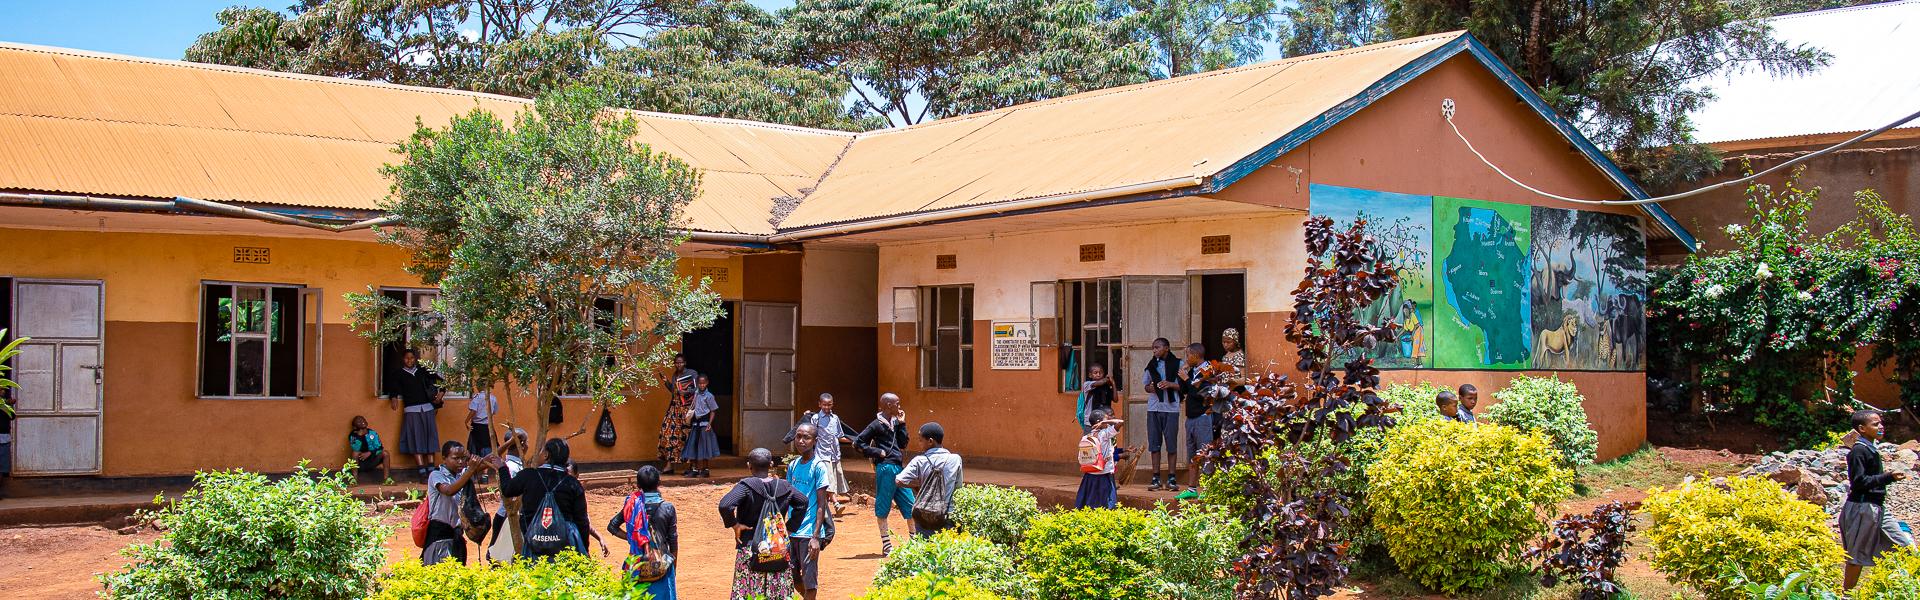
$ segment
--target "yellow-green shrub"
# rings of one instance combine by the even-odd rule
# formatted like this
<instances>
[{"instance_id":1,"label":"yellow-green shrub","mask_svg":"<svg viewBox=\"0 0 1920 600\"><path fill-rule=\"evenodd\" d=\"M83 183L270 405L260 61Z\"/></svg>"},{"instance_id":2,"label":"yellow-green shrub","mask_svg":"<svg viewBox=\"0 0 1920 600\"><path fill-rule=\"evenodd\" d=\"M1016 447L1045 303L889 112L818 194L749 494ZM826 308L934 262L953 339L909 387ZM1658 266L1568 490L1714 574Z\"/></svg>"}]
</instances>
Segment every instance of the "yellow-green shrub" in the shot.
<instances>
[{"instance_id":1,"label":"yellow-green shrub","mask_svg":"<svg viewBox=\"0 0 1920 600\"><path fill-rule=\"evenodd\" d=\"M1408 425L1420 422L1438 420L1442 418L1435 403L1435 397L1440 392L1449 390L1427 381L1420 381L1412 384L1394 383L1378 390L1378 396L1403 409L1398 413L1393 415L1398 425Z\"/></svg>"},{"instance_id":2,"label":"yellow-green shrub","mask_svg":"<svg viewBox=\"0 0 1920 600\"><path fill-rule=\"evenodd\" d=\"M1031 583L1026 574L1018 568L1009 550L986 539L967 533L944 531L932 536L910 538L882 562L873 582L874 586L885 587L895 581L923 575L966 577L974 584L997 593L1012 596L1030 596Z\"/></svg>"},{"instance_id":3,"label":"yellow-green shrub","mask_svg":"<svg viewBox=\"0 0 1920 600\"><path fill-rule=\"evenodd\" d=\"M926 600L937 598L944 600L1011 600L1005 596L1000 596L975 585L965 578L923 573L909 578L894 580L875 589L871 589L859 600Z\"/></svg>"},{"instance_id":4,"label":"yellow-green shrub","mask_svg":"<svg viewBox=\"0 0 1920 600\"><path fill-rule=\"evenodd\" d=\"M1874 565L1863 572L1854 593L1855 598L1878 600L1920 600L1920 551L1912 547L1902 547L1883 554L1877 558Z\"/></svg>"},{"instance_id":5,"label":"yellow-green shrub","mask_svg":"<svg viewBox=\"0 0 1920 600\"><path fill-rule=\"evenodd\" d=\"M642 600L651 596L633 590L619 571L573 552L565 552L550 561L530 561L518 560L503 566L463 565L454 560L426 567L414 559L396 565L380 581L381 589L372 600L472 600L494 598L545 600Z\"/></svg>"},{"instance_id":6,"label":"yellow-green shrub","mask_svg":"<svg viewBox=\"0 0 1920 600\"><path fill-rule=\"evenodd\" d=\"M1819 507L1796 499L1777 484L1764 478L1726 478L1726 489L1698 481L1686 481L1675 489L1652 489L1642 507L1651 524L1646 530L1653 566L1673 582L1686 584L1715 599L1742 598L1737 582L1741 573L1750 581L1781 581L1790 573L1801 572L1823 587L1834 588L1845 556L1832 531L1826 525L1826 513Z\"/></svg>"},{"instance_id":7,"label":"yellow-green shrub","mask_svg":"<svg viewBox=\"0 0 1920 600\"><path fill-rule=\"evenodd\" d=\"M1034 518L1020 546L1021 562L1035 583L1039 598L1046 600L1142 600L1149 597L1155 560L1150 543L1152 520L1147 513L1134 509L1088 509L1045 513Z\"/></svg>"},{"instance_id":8,"label":"yellow-green shrub","mask_svg":"<svg viewBox=\"0 0 1920 600\"><path fill-rule=\"evenodd\" d=\"M1374 523L1383 535L1390 557L1414 582L1449 593L1489 588L1500 579L1503 562L1517 560L1527 543L1544 531L1544 516L1553 505L1571 494L1572 473L1559 466L1560 458L1543 436L1493 424L1470 425L1434 419L1395 428L1378 462L1370 468L1368 487Z\"/></svg>"}]
</instances>

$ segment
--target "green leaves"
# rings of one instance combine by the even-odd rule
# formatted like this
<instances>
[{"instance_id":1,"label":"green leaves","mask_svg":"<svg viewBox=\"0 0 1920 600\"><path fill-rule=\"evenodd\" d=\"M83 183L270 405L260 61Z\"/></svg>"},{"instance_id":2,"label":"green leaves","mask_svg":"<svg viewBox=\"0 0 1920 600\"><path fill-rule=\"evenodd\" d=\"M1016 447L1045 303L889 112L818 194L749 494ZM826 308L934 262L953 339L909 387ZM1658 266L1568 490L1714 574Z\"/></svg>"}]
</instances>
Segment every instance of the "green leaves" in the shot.
<instances>
[{"instance_id":1,"label":"green leaves","mask_svg":"<svg viewBox=\"0 0 1920 600\"><path fill-rule=\"evenodd\" d=\"M412 323L428 336L451 340L457 360L447 373L464 382L500 383L535 394L541 415L557 393L588 393L601 405L613 405L652 382L651 369L665 363L680 334L710 324L717 313L717 297L702 280L689 280L675 273L683 207L698 194L700 174L678 159L631 143L637 123L606 111L607 93L586 88L570 88L541 97L532 110L515 115L511 125L479 109L438 129L422 129L397 150L405 159L383 170L395 183L382 208L408 225L379 230L381 240L410 251L409 272L441 290L432 318ZM376 297L353 295L348 298L364 334L384 342L396 330L380 319L394 312ZM538 439L544 439L546 422L541 419Z\"/></svg>"},{"instance_id":2,"label":"green leaves","mask_svg":"<svg viewBox=\"0 0 1920 600\"><path fill-rule=\"evenodd\" d=\"M950 518L962 530L1008 548L1017 547L1026 530L1029 520L1040 511L1037 501L1032 493L1018 488L987 485L965 485L955 492Z\"/></svg>"},{"instance_id":3,"label":"green leaves","mask_svg":"<svg viewBox=\"0 0 1920 600\"><path fill-rule=\"evenodd\" d=\"M1728 600L1746 596L1745 582L1781 582L1793 573L1802 573L1807 585L1830 589L1839 578L1840 567L1846 558L1831 529L1826 526L1827 516L1822 508L1799 500L1775 483L1763 477L1731 477L1722 485L1690 480L1674 489L1651 489L1643 507L1651 522L1646 531L1653 565L1672 581L1685 584L1716 600Z\"/></svg>"},{"instance_id":4,"label":"green leaves","mask_svg":"<svg viewBox=\"0 0 1920 600\"><path fill-rule=\"evenodd\" d=\"M1032 598L1032 582L1016 565L1010 549L969 533L943 532L932 536L909 538L884 561L874 579L873 586L882 590L878 597L894 597L886 591L895 588L896 582L931 576L964 578L983 589L999 595L1015 598Z\"/></svg>"},{"instance_id":5,"label":"green leaves","mask_svg":"<svg viewBox=\"0 0 1920 600\"><path fill-rule=\"evenodd\" d=\"M1544 434L1562 459L1561 466L1573 469L1591 465L1597 457L1598 434L1590 426L1583 404L1585 398L1572 383L1552 377L1536 377L1521 375L1511 380L1508 386L1492 394L1500 401L1488 409L1487 420L1523 431Z\"/></svg>"},{"instance_id":6,"label":"green leaves","mask_svg":"<svg viewBox=\"0 0 1920 600\"><path fill-rule=\"evenodd\" d=\"M194 486L178 500L164 503L158 511L141 515L166 531L156 543L134 545L123 552L133 561L125 570L101 576L107 598L126 600L193 598L261 599L268 598L361 599L374 590L374 578L386 559L382 542L391 530L347 489L352 483L351 473L309 470L303 463L292 475L274 482L259 474L236 471L196 473Z\"/></svg>"}]
</instances>

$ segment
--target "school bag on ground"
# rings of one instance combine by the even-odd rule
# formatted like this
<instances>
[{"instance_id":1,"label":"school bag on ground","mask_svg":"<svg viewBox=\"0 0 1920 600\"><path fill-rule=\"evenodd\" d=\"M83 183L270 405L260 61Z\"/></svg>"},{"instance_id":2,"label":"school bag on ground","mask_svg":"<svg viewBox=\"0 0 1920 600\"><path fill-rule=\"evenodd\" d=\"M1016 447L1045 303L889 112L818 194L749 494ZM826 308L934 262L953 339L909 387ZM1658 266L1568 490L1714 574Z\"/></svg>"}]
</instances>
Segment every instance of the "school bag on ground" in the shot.
<instances>
[{"instance_id":1,"label":"school bag on ground","mask_svg":"<svg viewBox=\"0 0 1920 600\"><path fill-rule=\"evenodd\" d=\"M427 535L430 519L430 498L423 497L417 505L410 518L410 523L409 527L413 543L418 547L423 548L427 547Z\"/></svg>"},{"instance_id":2,"label":"school bag on ground","mask_svg":"<svg viewBox=\"0 0 1920 600\"><path fill-rule=\"evenodd\" d=\"M645 583L657 582L665 578L674 566L675 558L654 526L654 521L641 494L636 492L627 499L627 528L630 553L625 560L625 569L634 580Z\"/></svg>"},{"instance_id":3,"label":"school bag on ground","mask_svg":"<svg viewBox=\"0 0 1920 600\"><path fill-rule=\"evenodd\" d=\"M773 573L788 571L790 565L791 540L784 516L785 512L772 493L775 487L770 485L765 494L748 485L748 490L761 497L759 516L748 545L752 552L752 559L749 564L749 569L756 572Z\"/></svg>"},{"instance_id":4,"label":"school bag on ground","mask_svg":"<svg viewBox=\"0 0 1920 600\"><path fill-rule=\"evenodd\" d=\"M946 474L930 461L929 468L930 474L923 480L920 489L927 493L920 495L913 506L912 515L916 526L922 530L938 530L948 528L951 524L948 515L950 511L951 495L940 497L947 493Z\"/></svg>"},{"instance_id":5,"label":"school bag on ground","mask_svg":"<svg viewBox=\"0 0 1920 600\"><path fill-rule=\"evenodd\" d=\"M553 556L575 546L572 542L573 526L564 515L560 514L555 501L553 486L548 486L541 500L534 508L534 516L525 533L525 551L530 556ZM544 485L547 481L542 473L540 478Z\"/></svg>"},{"instance_id":6,"label":"school bag on ground","mask_svg":"<svg viewBox=\"0 0 1920 600\"><path fill-rule=\"evenodd\" d=\"M1112 462L1112 452L1102 452L1102 445L1095 433L1088 433L1080 439L1078 447L1077 457L1082 473L1092 474L1104 472Z\"/></svg>"}]
</instances>

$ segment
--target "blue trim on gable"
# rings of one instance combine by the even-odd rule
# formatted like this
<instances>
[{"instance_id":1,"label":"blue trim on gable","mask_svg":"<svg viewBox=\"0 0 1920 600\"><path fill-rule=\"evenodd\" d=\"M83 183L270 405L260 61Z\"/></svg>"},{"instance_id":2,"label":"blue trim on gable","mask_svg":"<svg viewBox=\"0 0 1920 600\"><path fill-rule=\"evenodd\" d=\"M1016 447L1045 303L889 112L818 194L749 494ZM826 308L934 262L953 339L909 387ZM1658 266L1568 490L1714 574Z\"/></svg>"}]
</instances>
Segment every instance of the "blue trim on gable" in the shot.
<instances>
[{"instance_id":1,"label":"blue trim on gable","mask_svg":"<svg viewBox=\"0 0 1920 600\"><path fill-rule=\"evenodd\" d=\"M1651 197L1634 182L1602 151L1552 108L1527 84L1489 49L1468 33L1462 36L1471 55L1511 89L1541 117L1558 131L1597 167L1634 199L1645 199ZM1658 204L1640 205L1643 211L1669 231L1691 252L1698 251L1698 240Z\"/></svg>"},{"instance_id":2,"label":"blue trim on gable","mask_svg":"<svg viewBox=\"0 0 1920 600\"><path fill-rule=\"evenodd\" d=\"M1356 95L1315 117L1252 154L1235 162L1213 176L1203 193L1218 192L1275 160L1429 70L1464 51L1469 53L1524 101L1630 197L1644 199L1650 197L1596 146L1556 112L1527 84L1472 35L1464 33L1422 56L1391 72ZM1698 250L1698 241L1660 206L1650 204L1639 207L1651 218L1673 234L1690 252Z\"/></svg>"}]
</instances>

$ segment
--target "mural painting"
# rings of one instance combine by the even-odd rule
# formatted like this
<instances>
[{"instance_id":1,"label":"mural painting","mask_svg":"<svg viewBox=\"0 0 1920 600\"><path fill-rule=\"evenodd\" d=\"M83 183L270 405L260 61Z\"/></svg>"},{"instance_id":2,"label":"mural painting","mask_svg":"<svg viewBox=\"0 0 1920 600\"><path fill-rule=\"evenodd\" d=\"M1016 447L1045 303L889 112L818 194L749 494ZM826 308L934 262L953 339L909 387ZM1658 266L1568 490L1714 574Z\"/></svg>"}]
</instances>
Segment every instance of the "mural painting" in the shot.
<instances>
[{"instance_id":1,"label":"mural painting","mask_svg":"<svg viewBox=\"0 0 1920 600\"><path fill-rule=\"evenodd\" d=\"M1310 187L1312 215L1330 217L1343 229L1358 219L1365 219L1368 232L1381 246L1380 250L1400 268L1400 285L1392 292L1355 315L1365 323L1398 325L1402 328L1398 340L1376 346L1373 357L1376 367L1386 369L1431 367L1434 315L1432 197L1315 184Z\"/></svg>"},{"instance_id":2,"label":"mural painting","mask_svg":"<svg viewBox=\"0 0 1920 600\"><path fill-rule=\"evenodd\" d=\"M1537 207L1532 207L1531 312L1532 367L1538 369L1595 370L1638 370L1644 367L1645 241L1637 219L1626 215Z\"/></svg>"},{"instance_id":3,"label":"mural painting","mask_svg":"<svg viewBox=\"0 0 1920 600\"><path fill-rule=\"evenodd\" d=\"M1532 333L1530 296L1531 207L1438 196L1434 198L1435 276L1439 289L1434 327L1435 367L1463 369L1526 369L1531 365Z\"/></svg>"}]
</instances>

